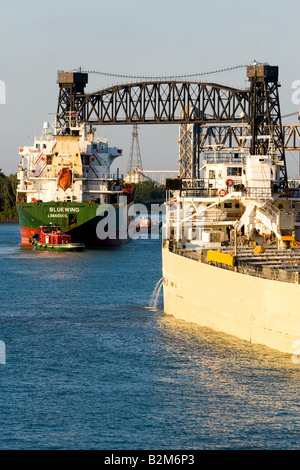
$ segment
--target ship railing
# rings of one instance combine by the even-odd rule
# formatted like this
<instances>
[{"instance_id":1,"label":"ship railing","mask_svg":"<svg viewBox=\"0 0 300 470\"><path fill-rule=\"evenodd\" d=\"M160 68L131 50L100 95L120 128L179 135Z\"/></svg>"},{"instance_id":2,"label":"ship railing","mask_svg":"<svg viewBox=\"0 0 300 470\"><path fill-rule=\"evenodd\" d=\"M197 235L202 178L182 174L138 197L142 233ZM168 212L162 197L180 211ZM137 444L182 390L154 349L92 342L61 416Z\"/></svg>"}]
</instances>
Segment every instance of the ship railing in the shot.
<instances>
[{"instance_id":1,"label":"ship railing","mask_svg":"<svg viewBox=\"0 0 300 470\"><path fill-rule=\"evenodd\" d=\"M274 189L270 188L254 187L250 188L245 186L243 193L243 197L246 199L256 199L269 200L273 199L273 194L280 192L280 197L286 198L286 197L290 198L294 198L296 199L300 198L300 189L298 188L289 187L288 189L282 189L278 190L278 185L277 187L274 183L273 188Z\"/></svg>"},{"instance_id":2,"label":"ship railing","mask_svg":"<svg viewBox=\"0 0 300 470\"><path fill-rule=\"evenodd\" d=\"M103 189L105 190L107 189L105 185L105 188L102 187L99 183L99 181L87 181L89 182L85 182L82 186L82 188L84 191L97 190Z\"/></svg>"},{"instance_id":3,"label":"ship railing","mask_svg":"<svg viewBox=\"0 0 300 470\"><path fill-rule=\"evenodd\" d=\"M182 190L181 195L183 197L189 198L204 197L217 197L218 195L218 191L217 189L199 188L189 188L191 189L186 189Z\"/></svg>"},{"instance_id":4,"label":"ship railing","mask_svg":"<svg viewBox=\"0 0 300 470\"><path fill-rule=\"evenodd\" d=\"M211 198L220 197L221 200L222 198L222 192L220 195L220 191L222 191L222 188L210 188L206 187L202 188L200 187L198 188L186 188L181 190L181 197L190 198ZM234 192L235 191L239 191L239 188L234 187L227 191L224 187L226 193Z\"/></svg>"},{"instance_id":5,"label":"ship railing","mask_svg":"<svg viewBox=\"0 0 300 470\"><path fill-rule=\"evenodd\" d=\"M197 222L203 223L206 222L219 222L227 220L230 221L234 221L242 215L238 212L230 212L230 213L222 211L216 210L206 210L198 214L198 213L193 214L189 211L181 217L178 218L177 211L175 210L170 210L168 213L168 221L175 224L178 221L184 224L189 222L191 224ZM186 219L184 219L184 216L186 216Z\"/></svg>"},{"instance_id":6,"label":"ship railing","mask_svg":"<svg viewBox=\"0 0 300 470\"><path fill-rule=\"evenodd\" d=\"M245 187L242 183L234 182L234 185L230 188L224 188L226 193L235 192L241 192L243 198L248 199L253 199L268 200L272 199L272 192L271 188L253 188ZM213 187L202 187L200 186L198 187L182 188L181 192L181 196L186 198L207 197L220 197L220 200L222 200L222 194L219 193L223 188ZM298 197L295 193L294 197Z\"/></svg>"},{"instance_id":7,"label":"ship railing","mask_svg":"<svg viewBox=\"0 0 300 470\"><path fill-rule=\"evenodd\" d=\"M219 153L214 152L208 153L206 152L203 157L203 164L225 163L237 163L241 164L245 163L245 156L241 154L237 153Z\"/></svg>"},{"instance_id":8,"label":"ship railing","mask_svg":"<svg viewBox=\"0 0 300 470\"><path fill-rule=\"evenodd\" d=\"M280 217L280 210L269 202L266 203L266 204L259 208L259 210L263 213L265 213L271 216L272 221L276 223L279 223Z\"/></svg>"},{"instance_id":9,"label":"ship railing","mask_svg":"<svg viewBox=\"0 0 300 470\"><path fill-rule=\"evenodd\" d=\"M300 198L300 184L299 180L288 180L288 188L280 188L278 184L272 183L266 187L252 187L246 186L241 179L237 179L236 176L228 176L228 180L230 180L234 183L228 187L224 183L222 178L182 178L181 182L182 184L180 191L182 196L189 197L214 197L219 196L219 191L225 189L227 193L234 191L241 191L244 198L259 199L267 200L272 198L274 193L279 193L280 197Z\"/></svg>"},{"instance_id":10,"label":"ship railing","mask_svg":"<svg viewBox=\"0 0 300 470\"><path fill-rule=\"evenodd\" d=\"M97 190L102 189L107 190L108 186L108 185L111 181L112 180L98 179L92 179L88 180L84 179L82 182L82 189L85 190ZM113 187L116 189L118 187L117 185Z\"/></svg>"},{"instance_id":11,"label":"ship railing","mask_svg":"<svg viewBox=\"0 0 300 470\"><path fill-rule=\"evenodd\" d=\"M223 198L225 194L229 194L232 192L240 192L245 197L252 197L270 199L271 189L261 188L246 188L241 179L237 179L229 176L227 181L231 180L231 185L227 185L222 181L224 180L219 178L199 179L182 179L181 197L218 197Z\"/></svg>"},{"instance_id":12,"label":"ship railing","mask_svg":"<svg viewBox=\"0 0 300 470\"><path fill-rule=\"evenodd\" d=\"M299 190L300 188L300 180L298 179L294 179L290 180L289 178L288 182L288 186L290 190Z\"/></svg>"},{"instance_id":13,"label":"ship railing","mask_svg":"<svg viewBox=\"0 0 300 470\"><path fill-rule=\"evenodd\" d=\"M267 188L263 187L245 187L245 189L243 193L243 197L246 199L253 199L268 200L272 199L272 191L271 186Z\"/></svg>"},{"instance_id":14,"label":"ship railing","mask_svg":"<svg viewBox=\"0 0 300 470\"><path fill-rule=\"evenodd\" d=\"M110 181L114 180L115 182L118 178L120 181L124 180L124 176L123 174L119 175L114 173L109 174L107 173L103 174L98 173L100 174L97 174L97 178L95 177L90 178L92 179L88 179L84 176L81 178L75 178L78 180L83 179L81 180L87 181L92 181L101 180Z\"/></svg>"},{"instance_id":15,"label":"ship railing","mask_svg":"<svg viewBox=\"0 0 300 470\"><path fill-rule=\"evenodd\" d=\"M289 185L288 189L284 190L281 195L281 197L286 198L287 196L290 200L290 198L299 199L300 197L300 190L299 188L291 187Z\"/></svg>"},{"instance_id":16,"label":"ship railing","mask_svg":"<svg viewBox=\"0 0 300 470\"><path fill-rule=\"evenodd\" d=\"M235 186L237 185L240 187L242 184L242 179L237 179L236 176L242 176L240 175L233 176L228 176L228 181L231 180L231 185L227 187L225 182L223 178L202 178L198 179L184 178L182 180L182 190L192 190L199 189L212 190L210 189L217 190L226 189L228 192L233 191Z\"/></svg>"},{"instance_id":17,"label":"ship railing","mask_svg":"<svg viewBox=\"0 0 300 470\"><path fill-rule=\"evenodd\" d=\"M271 267L267 266L259 267L250 266L248 263L238 262L237 267L237 271L240 273L250 275L267 279L299 284L300 280L299 271L295 270L289 271L283 268Z\"/></svg>"},{"instance_id":18,"label":"ship railing","mask_svg":"<svg viewBox=\"0 0 300 470\"><path fill-rule=\"evenodd\" d=\"M39 152L33 163L35 167L37 164L39 164L40 161L43 156L44 156L43 151L42 151L40 152Z\"/></svg>"},{"instance_id":19,"label":"ship railing","mask_svg":"<svg viewBox=\"0 0 300 470\"><path fill-rule=\"evenodd\" d=\"M121 182L124 178L124 174L119 175L115 173L110 173L112 174L99 174L99 178L101 179L110 180L115 180L119 179Z\"/></svg>"},{"instance_id":20,"label":"ship railing","mask_svg":"<svg viewBox=\"0 0 300 470\"><path fill-rule=\"evenodd\" d=\"M99 177L95 167L94 166L90 161L90 168L91 168L93 172L97 179Z\"/></svg>"},{"instance_id":21,"label":"ship railing","mask_svg":"<svg viewBox=\"0 0 300 470\"><path fill-rule=\"evenodd\" d=\"M46 160L40 169L40 173L39 171L38 177L40 177L43 173L44 171L47 167L47 162Z\"/></svg>"},{"instance_id":22,"label":"ship railing","mask_svg":"<svg viewBox=\"0 0 300 470\"><path fill-rule=\"evenodd\" d=\"M102 167L105 166L106 163L102 156L98 155L101 154L107 153L107 150L105 149L100 149L102 148L98 149L98 153L94 152L93 151L93 156L91 160L95 159L98 166Z\"/></svg>"}]
</instances>

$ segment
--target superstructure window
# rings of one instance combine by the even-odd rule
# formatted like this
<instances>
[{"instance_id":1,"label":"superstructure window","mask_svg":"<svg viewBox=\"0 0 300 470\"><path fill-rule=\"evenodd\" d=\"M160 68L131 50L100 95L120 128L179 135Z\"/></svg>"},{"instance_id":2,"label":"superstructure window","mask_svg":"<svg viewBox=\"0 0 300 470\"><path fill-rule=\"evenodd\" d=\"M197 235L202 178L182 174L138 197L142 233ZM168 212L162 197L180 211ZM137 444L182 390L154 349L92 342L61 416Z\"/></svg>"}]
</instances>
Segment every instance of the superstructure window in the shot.
<instances>
[{"instance_id":1,"label":"superstructure window","mask_svg":"<svg viewBox=\"0 0 300 470\"><path fill-rule=\"evenodd\" d=\"M242 176L242 168L240 167L228 167L227 170L227 176Z\"/></svg>"}]
</instances>

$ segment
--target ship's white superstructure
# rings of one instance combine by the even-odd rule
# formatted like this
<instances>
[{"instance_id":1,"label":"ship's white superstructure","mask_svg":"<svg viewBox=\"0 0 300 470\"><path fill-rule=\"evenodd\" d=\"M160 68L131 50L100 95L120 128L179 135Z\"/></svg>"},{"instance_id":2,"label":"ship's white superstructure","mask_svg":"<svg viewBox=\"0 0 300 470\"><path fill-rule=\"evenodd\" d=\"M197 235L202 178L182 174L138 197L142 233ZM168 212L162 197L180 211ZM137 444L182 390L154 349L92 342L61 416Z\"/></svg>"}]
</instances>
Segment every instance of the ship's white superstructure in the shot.
<instances>
[{"instance_id":1,"label":"ship's white superstructure","mask_svg":"<svg viewBox=\"0 0 300 470\"><path fill-rule=\"evenodd\" d=\"M167 212L165 228L165 239L175 240L177 244L197 248L209 246L213 238L224 246L229 245L237 236L237 244L243 244L251 242L259 244L272 244L276 241L279 246L286 246L300 239L300 203L299 182L295 181L289 185L290 190L282 187L280 179L280 168L281 164L271 152L264 156L254 156L244 152L226 152L217 149L204 155L202 168L203 177L192 182L185 180L178 180L178 188L174 179L173 189L167 193Z\"/></svg>"},{"instance_id":2,"label":"ship's white superstructure","mask_svg":"<svg viewBox=\"0 0 300 470\"><path fill-rule=\"evenodd\" d=\"M83 124L70 129L69 133L62 135L56 129L53 134L49 128L49 124L45 122L41 138L35 138L33 146L25 146L19 149L21 160L19 167L18 178L19 182L18 189L18 198L26 202L34 202L39 200L44 202L53 201L69 201L84 202L90 200L97 200L101 203L108 202L109 198L115 191L121 189L116 182L123 177L118 174L112 174L110 169L114 160L122 155L122 150L115 147L109 147L106 139L95 137L93 130L88 130L87 126ZM64 170L68 170L68 182L64 185L60 185L60 180L63 175Z\"/></svg>"}]
</instances>

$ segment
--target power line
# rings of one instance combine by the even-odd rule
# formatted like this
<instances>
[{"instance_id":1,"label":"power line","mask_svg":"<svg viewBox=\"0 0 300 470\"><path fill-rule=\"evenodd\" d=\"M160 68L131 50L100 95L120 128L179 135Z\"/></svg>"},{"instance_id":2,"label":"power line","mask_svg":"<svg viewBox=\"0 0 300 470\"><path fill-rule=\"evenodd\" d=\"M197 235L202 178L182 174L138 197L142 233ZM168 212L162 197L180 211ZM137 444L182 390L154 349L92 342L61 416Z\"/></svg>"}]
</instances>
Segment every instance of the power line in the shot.
<instances>
[{"instance_id":1,"label":"power line","mask_svg":"<svg viewBox=\"0 0 300 470\"><path fill-rule=\"evenodd\" d=\"M237 66L229 67L221 69L208 72L203 72L191 74L178 75L168 76L139 76L120 74L98 71L89 71L85 70L84 73L97 74L105 76L121 78L133 79L146 80L158 80L177 79L197 77L225 72L247 67L247 65L239 65Z\"/></svg>"},{"instance_id":2,"label":"power line","mask_svg":"<svg viewBox=\"0 0 300 470\"><path fill-rule=\"evenodd\" d=\"M292 113L282 116L282 118L291 117L289 116L299 115L300 111Z\"/></svg>"}]
</instances>

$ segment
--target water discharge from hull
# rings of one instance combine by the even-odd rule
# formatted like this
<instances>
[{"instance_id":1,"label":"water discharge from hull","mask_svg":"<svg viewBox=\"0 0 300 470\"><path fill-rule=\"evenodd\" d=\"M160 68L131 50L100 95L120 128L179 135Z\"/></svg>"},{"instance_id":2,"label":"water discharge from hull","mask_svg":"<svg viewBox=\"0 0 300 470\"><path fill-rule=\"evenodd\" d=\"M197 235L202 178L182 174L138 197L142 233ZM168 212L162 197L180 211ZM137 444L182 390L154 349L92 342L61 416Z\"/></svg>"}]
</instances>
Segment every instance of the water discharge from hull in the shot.
<instances>
[{"instance_id":1,"label":"water discharge from hull","mask_svg":"<svg viewBox=\"0 0 300 470\"><path fill-rule=\"evenodd\" d=\"M157 283L153 291L150 301L149 308L154 309L158 308L157 307L158 302L160 293L163 285L163 276Z\"/></svg>"}]
</instances>

